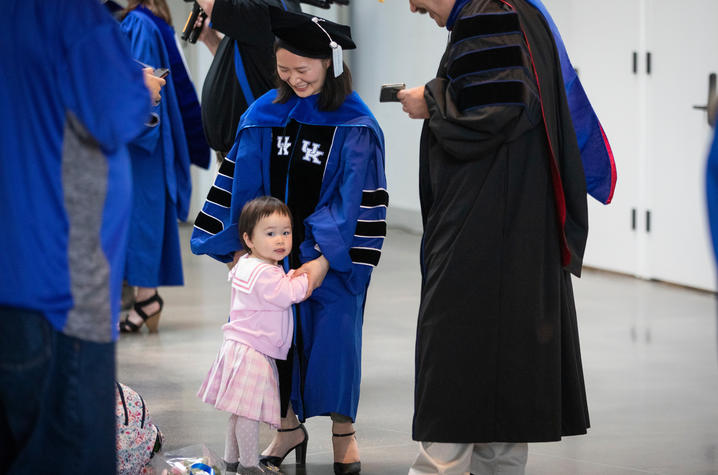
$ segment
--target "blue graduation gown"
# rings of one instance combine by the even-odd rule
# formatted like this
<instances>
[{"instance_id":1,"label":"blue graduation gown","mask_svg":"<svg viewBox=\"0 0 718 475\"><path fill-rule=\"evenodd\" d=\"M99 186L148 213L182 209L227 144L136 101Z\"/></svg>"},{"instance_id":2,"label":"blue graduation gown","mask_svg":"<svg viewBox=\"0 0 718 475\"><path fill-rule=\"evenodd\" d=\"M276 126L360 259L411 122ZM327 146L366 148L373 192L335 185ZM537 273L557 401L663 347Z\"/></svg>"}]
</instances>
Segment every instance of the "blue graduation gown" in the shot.
<instances>
[{"instance_id":1,"label":"blue graduation gown","mask_svg":"<svg viewBox=\"0 0 718 475\"><path fill-rule=\"evenodd\" d=\"M377 265L386 230L386 208L388 201L384 168L384 144L383 135L375 119L356 93L352 93L337 111L323 112L316 109L317 96L302 99L295 97L283 104L272 103L277 91L273 90L258 99L247 111L240 123L235 144L222 165L204 206L197 218L191 241L192 251L197 254L207 254L223 262L231 260L233 253L241 248L237 227L240 211L246 202L258 196L273 195L288 203L294 218L294 245L287 264L296 267L323 254L330 262L330 269L323 283L308 300L295 306L296 325L291 394L292 406L300 419L334 412L356 418L361 372L361 331L366 293L372 270Z\"/></svg>"},{"instance_id":2,"label":"blue graduation gown","mask_svg":"<svg viewBox=\"0 0 718 475\"><path fill-rule=\"evenodd\" d=\"M129 147L132 164L133 188L133 205L125 274L126 280L133 286L154 287L168 285L182 285L183 281L177 219L186 220L188 212L191 189L190 161L182 120L173 82L170 75L162 92L162 99L154 111L160 118L159 124L153 127L146 127L144 133L132 142ZM170 67L170 60L159 29L147 15L132 10L121 23L121 28L128 36L132 56L137 60L154 67Z\"/></svg>"},{"instance_id":3,"label":"blue graduation gown","mask_svg":"<svg viewBox=\"0 0 718 475\"><path fill-rule=\"evenodd\" d=\"M202 128L200 104L193 84L187 71L184 59L178 47L174 29L162 19L153 14L150 10L142 6L138 6L135 11L143 14L153 21L159 30L169 58L171 74L168 79L173 83L183 123L191 163L206 169L209 168L210 158L210 150L205 138Z\"/></svg>"},{"instance_id":4,"label":"blue graduation gown","mask_svg":"<svg viewBox=\"0 0 718 475\"><path fill-rule=\"evenodd\" d=\"M3 217L0 250L0 305L41 311L55 330L86 340L104 343L116 339L121 285L124 271L125 247L130 211L130 161L125 145L141 133L150 110L150 101L139 66L130 57L125 38L115 21L97 1L49 2L42 0L2 2L11 13L0 17L0 44L5 52L0 69L0 174L0 213Z\"/></svg>"},{"instance_id":5,"label":"blue graduation gown","mask_svg":"<svg viewBox=\"0 0 718 475\"><path fill-rule=\"evenodd\" d=\"M714 137L707 161L706 176L706 185L707 205L709 218L709 222L714 252L714 256L718 261L718 133L714 133Z\"/></svg>"}]
</instances>

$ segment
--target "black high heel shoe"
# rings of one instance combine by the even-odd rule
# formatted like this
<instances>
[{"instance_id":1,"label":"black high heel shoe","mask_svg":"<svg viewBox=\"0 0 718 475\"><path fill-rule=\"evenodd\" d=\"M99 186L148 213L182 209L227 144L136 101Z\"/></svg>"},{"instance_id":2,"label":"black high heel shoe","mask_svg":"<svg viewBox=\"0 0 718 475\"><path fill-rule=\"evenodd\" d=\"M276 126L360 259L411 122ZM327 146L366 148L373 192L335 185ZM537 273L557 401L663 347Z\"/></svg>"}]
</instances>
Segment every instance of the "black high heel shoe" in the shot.
<instances>
[{"instance_id":1,"label":"black high heel shoe","mask_svg":"<svg viewBox=\"0 0 718 475\"><path fill-rule=\"evenodd\" d=\"M361 461L346 463L334 462L333 466L335 475L350 475L359 474L361 471ZM335 437L346 437L355 436L355 431L350 433L342 434L331 434Z\"/></svg>"},{"instance_id":2,"label":"black high heel shoe","mask_svg":"<svg viewBox=\"0 0 718 475\"><path fill-rule=\"evenodd\" d=\"M291 448L282 456L260 456L260 464L267 466L279 467L290 452L295 451L295 456L296 464L300 466L304 466L306 462L306 454L308 442L308 434L303 424L299 424L297 427L290 429L278 429L278 432L290 432L301 429L304 434L304 440L300 443Z\"/></svg>"},{"instance_id":3,"label":"black high heel shoe","mask_svg":"<svg viewBox=\"0 0 718 475\"><path fill-rule=\"evenodd\" d=\"M163 307L163 300L155 290L155 294L151 297L142 301L136 301L134 304L134 311L142 318L143 322L139 325L136 324L129 319L129 314L120 324L120 331L123 333L134 333L138 332L143 324L149 329L150 333L157 333L159 321ZM143 309L143 308L155 302L159 303L159 309L149 316Z\"/></svg>"}]
</instances>

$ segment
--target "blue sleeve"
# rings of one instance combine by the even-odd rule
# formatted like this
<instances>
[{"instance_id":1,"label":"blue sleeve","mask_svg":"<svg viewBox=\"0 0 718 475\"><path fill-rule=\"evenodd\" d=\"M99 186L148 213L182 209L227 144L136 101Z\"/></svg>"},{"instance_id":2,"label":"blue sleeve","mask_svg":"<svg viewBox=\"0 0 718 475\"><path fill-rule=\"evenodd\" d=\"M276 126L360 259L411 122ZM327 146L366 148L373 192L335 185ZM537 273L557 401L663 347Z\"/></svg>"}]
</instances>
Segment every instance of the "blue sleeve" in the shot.
<instances>
[{"instance_id":1,"label":"blue sleeve","mask_svg":"<svg viewBox=\"0 0 718 475\"><path fill-rule=\"evenodd\" d=\"M194 254L206 254L222 262L232 261L234 252L242 249L237 226L241 209L247 201L263 194L263 168L262 151L262 129L240 129L235 144L223 161L201 211L196 218L191 241L191 249Z\"/></svg>"},{"instance_id":2,"label":"blue sleeve","mask_svg":"<svg viewBox=\"0 0 718 475\"><path fill-rule=\"evenodd\" d=\"M384 152L382 146L372 131L364 126L350 129L341 150L342 173L338 187L325 203L305 220L306 239L300 247L303 261L318 257L320 251L327 259L331 270L342 274L351 292L359 293L366 287L373 268L378 264L384 239L386 235L386 211L388 203L384 165Z\"/></svg>"},{"instance_id":3,"label":"blue sleeve","mask_svg":"<svg viewBox=\"0 0 718 475\"><path fill-rule=\"evenodd\" d=\"M92 27L68 46L66 69L66 79L65 97L68 108L73 111L106 152L112 153L142 132L145 122L149 117L151 107L149 93L144 83L141 68L131 57L126 40L114 19L98 4L100 10L95 16L96 26Z\"/></svg>"},{"instance_id":4,"label":"blue sleeve","mask_svg":"<svg viewBox=\"0 0 718 475\"><path fill-rule=\"evenodd\" d=\"M707 204L710 228L714 252L714 256L718 259L718 133L715 133L712 145L708 156L706 174L706 186Z\"/></svg>"},{"instance_id":5,"label":"blue sleeve","mask_svg":"<svg viewBox=\"0 0 718 475\"><path fill-rule=\"evenodd\" d=\"M140 14L131 12L121 23L121 28L129 40L131 57L152 67L170 67L163 63L160 48L165 47L159 32L149 19L145 18ZM154 151L161 136L160 127L146 126L140 136L133 140L132 145L139 147L149 152ZM160 105L153 106L153 111L161 117ZM162 94L167 94L167 89L163 88ZM138 64L139 69L143 67Z\"/></svg>"}]
</instances>

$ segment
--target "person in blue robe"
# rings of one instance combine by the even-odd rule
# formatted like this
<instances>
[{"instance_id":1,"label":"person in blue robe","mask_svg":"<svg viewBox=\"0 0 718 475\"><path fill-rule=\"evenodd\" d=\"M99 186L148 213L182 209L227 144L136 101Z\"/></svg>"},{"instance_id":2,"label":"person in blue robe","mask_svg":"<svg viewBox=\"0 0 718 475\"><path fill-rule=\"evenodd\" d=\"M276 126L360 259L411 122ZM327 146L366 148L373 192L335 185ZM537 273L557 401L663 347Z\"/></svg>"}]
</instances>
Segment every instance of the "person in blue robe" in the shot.
<instances>
[{"instance_id":1,"label":"person in blue robe","mask_svg":"<svg viewBox=\"0 0 718 475\"><path fill-rule=\"evenodd\" d=\"M360 473L360 463L353 426L357 413L361 374L361 335L365 300L372 270L378 264L386 231L386 209L388 202L384 164L384 138L375 118L351 87L351 74L340 58L340 48L354 48L348 27L317 18L272 8L270 12L277 60L278 86L253 102L240 122L235 143L222 164L202 210L197 217L190 245L195 254L206 254L223 262L232 262L242 251L236 224L243 204L260 195L271 195L286 202L294 215L294 246L284 265L309 275L310 298L295 307L295 343L286 362L278 361L282 402L282 428L264 454L263 463L278 466L292 449L297 448L297 461L302 464L308 436L301 421L313 416L331 415L333 422L335 473Z\"/></svg>"},{"instance_id":2,"label":"person in blue robe","mask_svg":"<svg viewBox=\"0 0 718 475\"><path fill-rule=\"evenodd\" d=\"M718 263L718 133L714 132L714 135L708 156L706 170L706 196L710 230L715 259Z\"/></svg>"},{"instance_id":3,"label":"person in blue robe","mask_svg":"<svg viewBox=\"0 0 718 475\"><path fill-rule=\"evenodd\" d=\"M134 307L119 328L124 332L137 332L144 323L152 331L156 331L163 304L157 290L157 286L172 286L183 285L183 278L178 228L178 220L187 220L191 187L191 181L189 172L190 160L185 131L173 80L169 75L162 99L153 109L159 117L159 123L154 126L148 126L142 134L129 145L131 159L133 184L131 221L125 270L125 279L129 285L137 287ZM142 5L129 10L121 23L121 28L128 36L132 56L139 62L158 68L171 68L171 61L164 42L161 29L157 26L156 15Z\"/></svg>"},{"instance_id":4,"label":"person in blue robe","mask_svg":"<svg viewBox=\"0 0 718 475\"><path fill-rule=\"evenodd\" d=\"M115 354L126 239L129 222L131 177L127 143L141 133L150 115L151 101L140 66L131 58L126 40L117 23L97 0L9 0L1 2L6 14L0 17L2 60L0 78L0 213L3 217L0 251L0 470L5 474L40 473L116 473L115 374ZM153 98L163 81L152 87Z\"/></svg>"},{"instance_id":5,"label":"person in blue robe","mask_svg":"<svg viewBox=\"0 0 718 475\"><path fill-rule=\"evenodd\" d=\"M143 5L145 0L130 0L128 7L138 4L137 11L142 13L152 20L159 30L169 58L171 74L169 78L173 83L182 119L191 163L205 169L209 168L210 158L210 150L204 135L202 127L201 110L197 94L189 74L184 56L179 46L178 40L173 28L170 13L165 0L153 0L152 5L158 10L156 15L149 7Z\"/></svg>"}]
</instances>

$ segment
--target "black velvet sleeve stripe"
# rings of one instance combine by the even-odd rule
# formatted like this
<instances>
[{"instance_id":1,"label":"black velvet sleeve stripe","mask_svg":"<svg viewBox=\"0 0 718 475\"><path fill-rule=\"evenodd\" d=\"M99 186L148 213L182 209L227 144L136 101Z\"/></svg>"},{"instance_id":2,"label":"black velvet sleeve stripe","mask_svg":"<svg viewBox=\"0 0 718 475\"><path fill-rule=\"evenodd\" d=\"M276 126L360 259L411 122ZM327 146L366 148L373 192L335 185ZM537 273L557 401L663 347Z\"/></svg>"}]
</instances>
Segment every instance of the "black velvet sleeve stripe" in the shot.
<instances>
[{"instance_id":1,"label":"black velvet sleeve stripe","mask_svg":"<svg viewBox=\"0 0 718 475\"><path fill-rule=\"evenodd\" d=\"M355 264L375 266L378 265L381 253L378 249L365 248L361 248L355 247L349 250L351 260Z\"/></svg>"},{"instance_id":2,"label":"black velvet sleeve stripe","mask_svg":"<svg viewBox=\"0 0 718 475\"><path fill-rule=\"evenodd\" d=\"M520 31L520 24L518 16L514 11L509 13L493 14L481 14L469 17L460 18L454 27L451 39L451 43L456 43L469 37L481 35L498 35Z\"/></svg>"},{"instance_id":3,"label":"black velvet sleeve stripe","mask_svg":"<svg viewBox=\"0 0 718 475\"><path fill-rule=\"evenodd\" d=\"M465 87L458 92L458 106L459 110L464 111L471 108L493 104L505 104L509 103L514 104L524 104L524 84L520 81L503 81L501 82L491 82L473 85Z\"/></svg>"},{"instance_id":4,"label":"black velvet sleeve stripe","mask_svg":"<svg viewBox=\"0 0 718 475\"><path fill-rule=\"evenodd\" d=\"M456 59L449 67L448 72L449 77L454 78L467 74L480 72L495 69L501 69L513 67L524 67L524 62L523 49L519 46L514 45L469 52Z\"/></svg>"},{"instance_id":5,"label":"black velvet sleeve stripe","mask_svg":"<svg viewBox=\"0 0 718 475\"><path fill-rule=\"evenodd\" d=\"M208 194L207 199L209 201L225 208L229 208L231 204L231 193L216 186L212 186Z\"/></svg>"},{"instance_id":6,"label":"black velvet sleeve stripe","mask_svg":"<svg viewBox=\"0 0 718 475\"><path fill-rule=\"evenodd\" d=\"M389 195L387 191L383 189L379 189L371 191L364 190L362 198L361 207L371 207L388 206Z\"/></svg>"},{"instance_id":7,"label":"black velvet sleeve stripe","mask_svg":"<svg viewBox=\"0 0 718 475\"><path fill-rule=\"evenodd\" d=\"M355 236L364 237L377 237L381 238L386 236L387 226L386 221L365 221L359 220L356 227Z\"/></svg>"},{"instance_id":8,"label":"black velvet sleeve stripe","mask_svg":"<svg viewBox=\"0 0 718 475\"><path fill-rule=\"evenodd\" d=\"M226 176L232 179L234 175L235 163L225 158L220 166L218 173L222 175Z\"/></svg>"},{"instance_id":9,"label":"black velvet sleeve stripe","mask_svg":"<svg viewBox=\"0 0 718 475\"><path fill-rule=\"evenodd\" d=\"M215 235L223 230L223 223L219 220L205 213L204 211L200 211L195 221L195 227L196 227L210 234Z\"/></svg>"}]
</instances>

